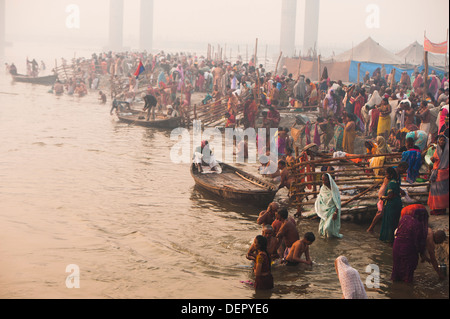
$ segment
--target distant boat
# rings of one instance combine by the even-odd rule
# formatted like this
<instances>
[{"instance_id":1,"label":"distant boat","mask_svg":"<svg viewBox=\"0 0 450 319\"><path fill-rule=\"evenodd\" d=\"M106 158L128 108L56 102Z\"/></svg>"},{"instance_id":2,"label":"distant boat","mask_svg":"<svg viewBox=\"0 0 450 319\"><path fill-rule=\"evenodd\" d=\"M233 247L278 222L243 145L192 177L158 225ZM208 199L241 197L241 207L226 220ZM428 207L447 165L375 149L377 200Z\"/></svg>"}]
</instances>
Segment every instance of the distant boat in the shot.
<instances>
[{"instance_id":1,"label":"distant boat","mask_svg":"<svg viewBox=\"0 0 450 319\"><path fill-rule=\"evenodd\" d=\"M147 115L145 112L134 110L128 110L130 111L125 110L125 111L117 113L119 120L125 123L141 126L147 127L151 127L167 129L173 129L181 126L181 117L164 117L158 116L154 119L146 120Z\"/></svg>"},{"instance_id":2,"label":"distant boat","mask_svg":"<svg viewBox=\"0 0 450 319\"><path fill-rule=\"evenodd\" d=\"M32 84L43 85L53 85L57 79L57 75L51 75L38 77L34 77L25 75L18 74L16 75L12 75L13 80L17 82L32 83Z\"/></svg>"},{"instance_id":3,"label":"distant boat","mask_svg":"<svg viewBox=\"0 0 450 319\"><path fill-rule=\"evenodd\" d=\"M267 182L237 168L221 162L222 171L220 174L214 173L199 173L194 164L191 165L191 174L197 186L224 199L236 201L247 204L264 205L264 206L272 202L278 190L277 186Z\"/></svg>"}]
</instances>

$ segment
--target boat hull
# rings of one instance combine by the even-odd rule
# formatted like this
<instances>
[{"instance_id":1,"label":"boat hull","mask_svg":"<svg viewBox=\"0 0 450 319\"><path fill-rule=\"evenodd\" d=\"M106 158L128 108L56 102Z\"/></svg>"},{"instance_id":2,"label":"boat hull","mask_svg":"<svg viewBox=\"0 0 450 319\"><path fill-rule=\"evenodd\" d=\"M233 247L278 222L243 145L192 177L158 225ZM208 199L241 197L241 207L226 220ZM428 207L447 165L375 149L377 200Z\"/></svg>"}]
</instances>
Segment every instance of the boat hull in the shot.
<instances>
[{"instance_id":1,"label":"boat hull","mask_svg":"<svg viewBox=\"0 0 450 319\"><path fill-rule=\"evenodd\" d=\"M181 126L181 118L179 117L160 119L146 121L148 120L144 119L140 119L143 113L132 114L128 115L119 114L117 115L120 121L126 123L146 127L150 127L166 129L173 129Z\"/></svg>"},{"instance_id":2,"label":"boat hull","mask_svg":"<svg viewBox=\"0 0 450 319\"><path fill-rule=\"evenodd\" d=\"M277 192L276 186L263 181L243 171L226 164L221 164L223 170L221 174L202 174L197 172L194 163L191 166L191 174L195 182L197 187L201 189L217 196L223 199L259 205L266 205L272 202ZM253 183L247 181L252 179ZM260 184L260 187L254 184ZM241 176L245 178L243 180Z\"/></svg>"},{"instance_id":3,"label":"boat hull","mask_svg":"<svg viewBox=\"0 0 450 319\"><path fill-rule=\"evenodd\" d=\"M57 79L57 75L53 75L38 77L32 77L21 75L13 75L13 80L16 82L28 83L40 85L53 85Z\"/></svg>"}]
</instances>

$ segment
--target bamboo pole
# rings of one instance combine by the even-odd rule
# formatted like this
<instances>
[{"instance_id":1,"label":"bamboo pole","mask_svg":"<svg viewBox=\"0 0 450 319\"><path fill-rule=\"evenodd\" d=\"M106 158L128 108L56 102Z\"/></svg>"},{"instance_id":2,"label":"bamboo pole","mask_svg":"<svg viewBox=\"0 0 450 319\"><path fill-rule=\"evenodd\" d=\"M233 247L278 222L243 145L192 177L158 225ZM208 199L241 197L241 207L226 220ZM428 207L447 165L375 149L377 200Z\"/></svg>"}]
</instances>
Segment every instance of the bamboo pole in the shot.
<instances>
[{"instance_id":1,"label":"bamboo pole","mask_svg":"<svg viewBox=\"0 0 450 319\"><path fill-rule=\"evenodd\" d=\"M348 200L341 204L341 208L347 205L353 201L357 199L358 199L366 194L370 191L377 187L383 183L383 181L381 181L376 183L364 191Z\"/></svg>"},{"instance_id":2,"label":"bamboo pole","mask_svg":"<svg viewBox=\"0 0 450 319\"><path fill-rule=\"evenodd\" d=\"M278 58L275 69L273 77L275 77L277 73L279 63L282 56L282 52L280 52L279 58Z\"/></svg>"},{"instance_id":3,"label":"bamboo pole","mask_svg":"<svg viewBox=\"0 0 450 319\"><path fill-rule=\"evenodd\" d=\"M429 73L428 66L428 51L424 51L424 85L423 98L424 100L427 98L428 86L428 71Z\"/></svg>"},{"instance_id":4,"label":"bamboo pole","mask_svg":"<svg viewBox=\"0 0 450 319\"><path fill-rule=\"evenodd\" d=\"M357 82L359 85L360 81L360 73L361 63L358 63L357 66L357 73L358 71L357 76Z\"/></svg>"},{"instance_id":5,"label":"bamboo pole","mask_svg":"<svg viewBox=\"0 0 450 319\"><path fill-rule=\"evenodd\" d=\"M380 156L389 157L401 157L401 153L388 153L386 154L379 154L371 155L373 154L367 155L359 155L342 157L336 158L327 158L319 160L311 161L307 161L294 164L294 167L303 166L305 166L311 164L323 164L342 160L361 159L369 159L375 157L382 157ZM355 165L357 164L356 162Z\"/></svg>"}]
</instances>

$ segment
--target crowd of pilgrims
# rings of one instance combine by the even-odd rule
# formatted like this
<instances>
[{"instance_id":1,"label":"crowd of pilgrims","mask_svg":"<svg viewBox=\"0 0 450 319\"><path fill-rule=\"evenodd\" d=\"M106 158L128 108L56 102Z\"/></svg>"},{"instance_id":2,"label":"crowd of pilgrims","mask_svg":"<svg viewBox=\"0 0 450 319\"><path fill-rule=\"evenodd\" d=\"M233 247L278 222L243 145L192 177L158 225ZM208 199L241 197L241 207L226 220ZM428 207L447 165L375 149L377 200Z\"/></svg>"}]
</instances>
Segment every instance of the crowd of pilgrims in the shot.
<instances>
[{"instance_id":1,"label":"crowd of pilgrims","mask_svg":"<svg viewBox=\"0 0 450 319\"><path fill-rule=\"evenodd\" d=\"M179 53L171 54L162 52L155 54L126 52L117 54L107 53L93 54L92 58L83 62L90 65L74 83L85 83L88 88L99 89L99 78L128 78L122 89L128 103L132 104L139 96L138 89L146 85L146 94L155 96L160 108L167 107L182 115L184 109L192 105L191 97L195 92L203 95L202 105L226 100L226 127L256 127L257 117L262 114L262 127L279 129L276 138L278 157L276 173L270 175L281 187L290 187L289 165L300 161L307 153L303 152L296 157L294 153L294 143L315 144L319 150L341 156L354 155L356 137L365 140L365 154L379 155L368 160L371 167L380 167L389 160L380 155L397 152L403 153L399 167L374 171L384 179L380 188L378 212L368 230L372 232L375 225L381 221L380 240L392 243L394 265L392 279L411 282L417 265L418 256L430 262L439 274L433 248L445 239L445 233L432 231L428 226L428 211L424 205L403 205L401 198L405 195L401 188L402 182L413 183L419 180L419 171L427 154L431 159L429 179L431 184L428 205L432 215L445 214L448 208L449 182L448 153L449 81L447 72L443 78L432 72L425 77L424 71L415 70L410 76L405 71L397 82L393 72L387 74L383 65L371 74L367 72L360 83L353 84L330 78L325 67L319 81L314 81L302 75L295 77L283 65L277 73L269 72L252 58L247 64L239 56L235 62L209 60L202 56ZM281 259L286 265L312 264L308 247L316 240L313 233L299 235L295 220L276 203L272 203L258 218L258 224L263 225L262 234L256 237L247 255L254 263L255 281L253 285L258 289L273 289L271 267L274 259ZM324 169L323 183L314 208L320 219L319 232L320 236L340 238L340 192L332 176L326 173L331 167ZM334 263L345 298L367 298L358 275L344 256L339 256ZM317 107L316 120L307 117L301 127L281 128L280 109L305 109L309 106ZM146 70L136 78L135 72L141 62ZM104 93L100 92L102 103L107 102ZM267 151L259 157L270 156ZM243 116L237 119L240 109Z\"/></svg>"}]
</instances>

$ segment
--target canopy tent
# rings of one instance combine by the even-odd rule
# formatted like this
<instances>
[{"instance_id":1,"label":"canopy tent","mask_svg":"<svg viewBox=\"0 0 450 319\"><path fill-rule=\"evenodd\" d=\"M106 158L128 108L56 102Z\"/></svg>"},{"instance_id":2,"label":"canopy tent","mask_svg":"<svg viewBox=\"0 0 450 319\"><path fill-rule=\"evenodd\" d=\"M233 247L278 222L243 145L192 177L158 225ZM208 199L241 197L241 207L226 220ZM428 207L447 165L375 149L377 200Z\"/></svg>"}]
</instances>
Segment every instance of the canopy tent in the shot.
<instances>
[{"instance_id":1,"label":"canopy tent","mask_svg":"<svg viewBox=\"0 0 450 319\"><path fill-rule=\"evenodd\" d=\"M313 81L319 81L324 68L327 67L328 75L331 80L356 83L358 79L358 63L359 65L359 79L362 80L367 71L372 75L374 71L384 65L388 75L392 69L396 69L395 78L399 82L402 72L406 71L410 76L415 70L422 71L424 68L423 64L424 50L422 46L417 41L398 53L394 54L381 46L370 37L352 49L336 56L329 60L320 61L320 71L319 69L319 60L301 60L301 65L299 59L289 58L285 58L283 64L288 68L288 73L292 73L295 79L298 77L299 69L301 74ZM428 58L429 72L434 71L439 77L443 77L445 72L445 56L437 55L429 53Z\"/></svg>"},{"instance_id":2,"label":"canopy tent","mask_svg":"<svg viewBox=\"0 0 450 319\"><path fill-rule=\"evenodd\" d=\"M351 49L344 52L332 58L333 61L343 62L344 61L355 61L376 63L385 64L392 64L397 65L403 63L402 59L383 47L378 43L370 37Z\"/></svg>"},{"instance_id":3,"label":"canopy tent","mask_svg":"<svg viewBox=\"0 0 450 319\"><path fill-rule=\"evenodd\" d=\"M349 70L351 61L340 62L320 61L320 75L319 72L319 61L317 60L312 61L306 60L301 60L293 58L285 58L283 62L287 69L288 73L292 73L294 79L297 79L299 74L299 64L300 62L300 74L305 76L305 78L308 78L312 81L318 81L325 67L327 67L328 75L332 80L341 80L344 82L349 82Z\"/></svg>"},{"instance_id":4,"label":"canopy tent","mask_svg":"<svg viewBox=\"0 0 450 319\"><path fill-rule=\"evenodd\" d=\"M403 64L416 65L423 65L424 57L424 46L416 41L396 54L403 62ZM440 67L445 67L445 55L437 55L430 53L428 55L428 65Z\"/></svg>"}]
</instances>

